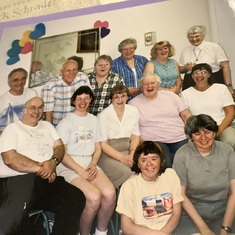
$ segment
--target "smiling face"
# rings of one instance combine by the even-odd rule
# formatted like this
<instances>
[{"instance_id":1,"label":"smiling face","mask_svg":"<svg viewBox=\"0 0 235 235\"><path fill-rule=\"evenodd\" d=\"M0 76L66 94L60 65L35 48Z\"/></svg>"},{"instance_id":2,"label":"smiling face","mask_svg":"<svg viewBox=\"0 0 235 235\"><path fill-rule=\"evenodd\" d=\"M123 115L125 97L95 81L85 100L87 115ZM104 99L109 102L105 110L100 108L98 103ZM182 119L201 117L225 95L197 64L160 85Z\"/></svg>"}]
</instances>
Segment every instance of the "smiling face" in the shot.
<instances>
[{"instance_id":1,"label":"smiling face","mask_svg":"<svg viewBox=\"0 0 235 235\"><path fill-rule=\"evenodd\" d=\"M208 86L208 80L211 75L207 70L203 69L201 70L197 70L193 71L192 76L193 79L196 84L196 87Z\"/></svg>"},{"instance_id":2,"label":"smiling face","mask_svg":"<svg viewBox=\"0 0 235 235\"><path fill-rule=\"evenodd\" d=\"M159 155L155 153L150 153L146 155L143 154L145 153L142 153L139 158L138 161L138 167L140 168L141 172L142 178L147 181L155 181L156 179L157 178L161 163L161 160Z\"/></svg>"},{"instance_id":3,"label":"smiling face","mask_svg":"<svg viewBox=\"0 0 235 235\"><path fill-rule=\"evenodd\" d=\"M165 46L162 47L157 49L156 50L156 58L165 59L167 59L169 56L169 47Z\"/></svg>"},{"instance_id":4,"label":"smiling face","mask_svg":"<svg viewBox=\"0 0 235 235\"><path fill-rule=\"evenodd\" d=\"M153 76L149 75L145 77L144 77L142 85L143 94L146 98L151 99L155 99L157 96L158 84L156 78Z\"/></svg>"},{"instance_id":5,"label":"smiling face","mask_svg":"<svg viewBox=\"0 0 235 235\"><path fill-rule=\"evenodd\" d=\"M103 77L107 76L111 68L111 65L109 61L104 59L100 59L95 66L95 72L98 76Z\"/></svg>"},{"instance_id":6,"label":"smiling face","mask_svg":"<svg viewBox=\"0 0 235 235\"><path fill-rule=\"evenodd\" d=\"M60 71L62 78L67 85L68 83L68 85L72 83L76 77L78 72L78 65L76 61L70 60L68 61L66 61L63 65L61 71Z\"/></svg>"},{"instance_id":7,"label":"smiling face","mask_svg":"<svg viewBox=\"0 0 235 235\"><path fill-rule=\"evenodd\" d=\"M122 92L124 93L117 93L113 95L112 99L112 103L115 109L122 108L124 107L128 99L128 96L126 92Z\"/></svg>"},{"instance_id":8,"label":"smiling face","mask_svg":"<svg viewBox=\"0 0 235 235\"><path fill-rule=\"evenodd\" d=\"M86 113L91 101L91 98L89 94L86 94L84 93L80 95L77 95L75 101L74 99L75 112L78 111L76 112L82 113Z\"/></svg>"},{"instance_id":9,"label":"smiling face","mask_svg":"<svg viewBox=\"0 0 235 235\"><path fill-rule=\"evenodd\" d=\"M21 95L23 94L25 83L26 85L27 76L24 71L19 71L14 73L13 73L8 82L8 84L10 88L9 92L14 95Z\"/></svg>"},{"instance_id":10,"label":"smiling face","mask_svg":"<svg viewBox=\"0 0 235 235\"><path fill-rule=\"evenodd\" d=\"M36 126L41 118L44 110L44 104L43 100L39 97L35 97L31 99L26 103L24 108L22 122L27 125L32 126Z\"/></svg>"},{"instance_id":11,"label":"smiling face","mask_svg":"<svg viewBox=\"0 0 235 235\"><path fill-rule=\"evenodd\" d=\"M195 34L190 34L188 37L189 42L194 46L199 46L202 42L204 38L204 35L201 33L193 33Z\"/></svg>"},{"instance_id":12,"label":"smiling face","mask_svg":"<svg viewBox=\"0 0 235 235\"><path fill-rule=\"evenodd\" d=\"M199 131L192 134L192 140L200 153L204 153L212 151L211 150L212 145L214 142L215 134L216 133L205 128L200 128Z\"/></svg>"},{"instance_id":13,"label":"smiling face","mask_svg":"<svg viewBox=\"0 0 235 235\"><path fill-rule=\"evenodd\" d=\"M133 44L127 44L122 48L121 53L122 57L126 60L131 60L133 57L135 52L135 48Z\"/></svg>"}]
</instances>

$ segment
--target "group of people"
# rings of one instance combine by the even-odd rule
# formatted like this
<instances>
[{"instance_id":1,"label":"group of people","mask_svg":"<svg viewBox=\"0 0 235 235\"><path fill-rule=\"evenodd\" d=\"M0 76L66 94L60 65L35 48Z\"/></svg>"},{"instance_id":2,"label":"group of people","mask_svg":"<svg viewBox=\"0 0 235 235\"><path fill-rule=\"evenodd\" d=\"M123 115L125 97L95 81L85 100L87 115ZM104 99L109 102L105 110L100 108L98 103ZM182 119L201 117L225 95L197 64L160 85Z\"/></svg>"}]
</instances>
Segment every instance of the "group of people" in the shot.
<instances>
[{"instance_id":1,"label":"group of people","mask_svg":"<svg viewBox=\"0 0 235 235\"><path fill-rule=\"evenodd\" d=\"M116 188L120 188L116 211L121 214L121 227L124 235L153 234L171 235L216 234L222 235L231 234L235 213L235 175L233 171L235 164L235 133L233 92L228 59L219 44L205 41L205 28L201 26L192 26L187 33L190 45L183 50L179 63L170 57L174 56L174 48L169 41L161 41L154 44L151 50L151 60L136 54L137 42L132 38L127 38L117 46L121 56L114 60L108 55L100 55L94 63L94 71L87 75L81 71L80 61L75 57L68 58L62 66L59 76L50 80L43 88L40 98L35 90L25 87L28 75L27 71L22 68L13 69L8 77L9 90L0 97L0 199L0 234L18 235L32 234L28 214L31 210L40 209L55 213L55 222L52 233L56 235L74 234L89 235L96 216L95 235L106 235L110 221L116 205ZM185 74L183 81L180 72Z\"/></svg>"}]
</instances>

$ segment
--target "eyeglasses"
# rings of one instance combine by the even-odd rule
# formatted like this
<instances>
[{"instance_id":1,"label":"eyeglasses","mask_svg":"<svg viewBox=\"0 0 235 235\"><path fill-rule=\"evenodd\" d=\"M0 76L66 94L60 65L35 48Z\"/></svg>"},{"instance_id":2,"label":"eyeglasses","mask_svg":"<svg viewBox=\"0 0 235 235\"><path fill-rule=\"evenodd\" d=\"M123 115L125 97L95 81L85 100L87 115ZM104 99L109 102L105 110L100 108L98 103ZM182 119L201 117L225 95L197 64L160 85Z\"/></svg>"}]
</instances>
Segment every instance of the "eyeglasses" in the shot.
<instances>
[{"instance_id":1,"label":"eyeglasses","mask_svg":"<svg viewBox=\"0 0 235 235\"><path fill-rule=\"evenodd\" d=\"M112 100L113 99L114 100L125 99L127 96L127 94L123 94L121 95L117 95L113 96Z\"/></svg>"},{"instance_id":2,"label":"eyeglasses","mask_svg":"<svg viewBox=\"0 0 235 235\"><path fill-rule=\"evenodd\" d=\"M193 74L196 75L205 75L209 73L206 71L202 71L196 70L198 71L194 71Z\"/></svg>"},{"instance_id":3,"label":"eyeglasses","mask_svg":"<svg viewBox=\"0 0 235 235\"><path fill-rule=\"evenodd\" d=\"M34 106L31 106L27 107L23 107L29 110L30 112L34 112L37 111L42 112L44 110L44 106L37 106L39 107Z\"/></svg>"},{"instance_id":4,"label":"eyeglasses","mask_svg":"<svg viewBox=\"0 0 235 235\"><path fill-rule=\"evenodd\" d=\"M122 49L123 52L132 51L136 49L133 47L129 47L131 48L126 48Z\"/></svg>"}]
</instances>

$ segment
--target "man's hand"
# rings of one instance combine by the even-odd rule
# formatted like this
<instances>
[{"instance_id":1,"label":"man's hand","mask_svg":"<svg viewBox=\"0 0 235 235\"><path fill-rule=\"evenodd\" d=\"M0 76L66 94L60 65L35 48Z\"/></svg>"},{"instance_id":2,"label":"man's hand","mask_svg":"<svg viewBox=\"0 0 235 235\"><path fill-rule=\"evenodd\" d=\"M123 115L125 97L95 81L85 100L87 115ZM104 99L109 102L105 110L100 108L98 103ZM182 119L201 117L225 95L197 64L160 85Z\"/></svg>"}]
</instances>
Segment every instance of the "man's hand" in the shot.
<instances>
[{"instance_id":1,"label":"man's hand","mask_svg":"<svg viewBox=\"0 0 235 235\"><path fill-rule=\"evenodd\" d=\"M43 162L39 163L40 169L37 173L41 178L45 179L49 179L51 177L52 173L56 171L56 162L52 159L48 159L50 160L47 160Z\"/></svg>"}]
</instances>

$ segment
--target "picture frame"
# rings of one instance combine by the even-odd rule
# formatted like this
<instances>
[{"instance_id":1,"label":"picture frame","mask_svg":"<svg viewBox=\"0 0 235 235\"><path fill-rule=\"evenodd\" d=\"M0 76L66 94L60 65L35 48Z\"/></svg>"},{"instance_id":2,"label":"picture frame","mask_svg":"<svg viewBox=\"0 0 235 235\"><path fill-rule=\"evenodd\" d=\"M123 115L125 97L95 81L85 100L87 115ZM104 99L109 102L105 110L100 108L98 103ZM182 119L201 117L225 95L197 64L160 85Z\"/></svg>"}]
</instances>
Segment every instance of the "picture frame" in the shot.
<instances>
[{"instance_id":1,"label":"picture frame","mask_svg":"<svg viewBox=\"0 0 235 235\"><path fill-rule=\"evenodd\" d=\"M93 53L99 51L100 47L99 49L100 41L99 42L100 37L100 33L99 28L95 28L93 29L85 30L78 32L77 47L77 53Z\"/></svg>"}]
</instances>

